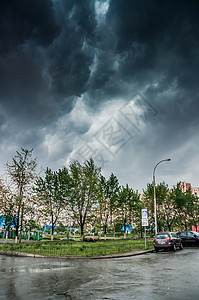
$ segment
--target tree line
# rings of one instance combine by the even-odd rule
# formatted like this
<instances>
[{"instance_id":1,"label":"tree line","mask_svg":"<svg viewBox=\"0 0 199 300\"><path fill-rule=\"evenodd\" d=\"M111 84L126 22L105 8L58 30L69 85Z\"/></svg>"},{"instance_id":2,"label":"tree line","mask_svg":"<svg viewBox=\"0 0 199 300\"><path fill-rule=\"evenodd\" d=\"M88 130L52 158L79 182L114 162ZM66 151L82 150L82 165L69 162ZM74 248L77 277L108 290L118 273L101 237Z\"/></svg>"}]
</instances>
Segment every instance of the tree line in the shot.
<instances>
[{"instance_id":1,"label":"tree line","mask_svg":"<svg viewBox=\"0 0 199 300\"><path fill-rule=\"evenodd\" d=\"M126 227L131 224L137 230L141 231L141 208L147 208L149 213L149 228L154 229L153 184L148 184L141 198L139 193L127 185L120 185L117 177L112 172L108 179L103 176L100 168L96 166L94 160L91 158L82 164L77 161L71 161L68 167L63 167L55 171L47 167L42 177L36 170L37 165L36 158L31 157L33 150L22 149L12 158L11 163L6 163L6 174L0 181L0 212L4 217L7 232L14 223L16 230L16 242L21 240L21 233L23 229L31 231L33 228L38 227L45 222L51 225L52 229L51 236L52 240L55 226L59 224L61 217L65 224L80 227L82 239L86 229L94 229L103 232L105 239L108 231L112 229L121 230L121 226L124 225L124 237L126 233ZM192 225L198 224L198 199L189 191L183 193L178 185L170 191L167 184L161 182L156 188L158 228L168 230L178 227L188 228Z\"/></svg>"},{"instance_id":2,"label":"tree line","mask_svg":"<svg viewBox=\"0 0 199 300\"><path fill-rule=\"evenodd\" d=\"M180 182L175 186L171 189L169 189L167 184L164 182L156 185L156 198L157 204L156 208L157 214L157 223L158 231L162 231L166 230L170 231L185 230L191 230L193 225L197 231L197 226L199 223L199 204L198 197L192 193L190 188L184 193L181 188ZM143 196L143 201L144 205L148 208L149 214L149 218L150 226L153 226L154 222L154 203L153 199L154 195L153 184L148 183L147 187L144 191Z\"/></svg>"}]
</instances>

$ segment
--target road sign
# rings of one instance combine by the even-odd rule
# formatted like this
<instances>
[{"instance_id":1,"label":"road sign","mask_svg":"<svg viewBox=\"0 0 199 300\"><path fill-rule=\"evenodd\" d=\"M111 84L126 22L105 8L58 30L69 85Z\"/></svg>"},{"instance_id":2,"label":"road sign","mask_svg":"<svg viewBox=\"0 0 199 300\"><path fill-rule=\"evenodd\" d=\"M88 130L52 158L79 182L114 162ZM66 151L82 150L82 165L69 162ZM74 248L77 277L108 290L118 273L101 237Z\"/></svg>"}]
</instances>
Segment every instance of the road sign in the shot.
<instances>
[{"instance_id":1,"label":"road sign","mask_svg":"<svg viewBox=\"0 0 199 300\"><path fill-rule=\"evenodd\" d=\"M147 209L142 209L142 226L148 226L148 220L147 213Z\"/></svg>"},{"instance_id":2,"label":"road sign","mask_svg":"<svg viewBox=\"0 0 199 300\"><path fill-rule=\"evenodd\" d=\"M149 219L146 218L142 219L142 226L148 226L148 220Z\"/></svg>"},{"instance_id":3,"label":"road sign","mask_svg":"<svg viewBox=\"0 0 199 300\"><path fill-rule=\"evenodd\" d=\"M147 219L147 209L142 209L142 219Z\"/></svg>"}]
</instances>

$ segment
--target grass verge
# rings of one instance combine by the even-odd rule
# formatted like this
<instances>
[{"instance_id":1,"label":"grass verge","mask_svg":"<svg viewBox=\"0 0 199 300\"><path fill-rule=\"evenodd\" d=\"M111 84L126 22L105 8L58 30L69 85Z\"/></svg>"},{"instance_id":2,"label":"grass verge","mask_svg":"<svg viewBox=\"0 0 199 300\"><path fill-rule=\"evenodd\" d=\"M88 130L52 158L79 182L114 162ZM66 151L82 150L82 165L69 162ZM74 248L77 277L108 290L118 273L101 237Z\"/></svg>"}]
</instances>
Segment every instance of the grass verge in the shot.
<instances>
[{"instance_id":1,"label":"grass verge","mask_svg":"<svg viewBox=\"0 0 199 300\"><path fill-rule=\"evenodd\" d=\"M10 243L0 244L0 251L18 252L49 256L66 257L91 257L108 255L125 253L133 251L152 250L153 248L153 244L152 240L147 240L147 246L145 250L145 240L127 240L125 241L102 241L94 243L84 242L62 242L58 241L52 242L47 241L43 242L33 242L17 244Z\"/></svg>"}]
</instances>

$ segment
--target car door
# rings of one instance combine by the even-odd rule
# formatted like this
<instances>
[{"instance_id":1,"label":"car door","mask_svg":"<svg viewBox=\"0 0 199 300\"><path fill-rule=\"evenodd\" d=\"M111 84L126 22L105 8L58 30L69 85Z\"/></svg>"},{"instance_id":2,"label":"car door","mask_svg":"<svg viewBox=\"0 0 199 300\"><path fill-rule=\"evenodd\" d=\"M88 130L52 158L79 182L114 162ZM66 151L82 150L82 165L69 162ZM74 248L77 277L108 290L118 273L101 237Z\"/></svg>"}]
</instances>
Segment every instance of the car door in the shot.
<instances>
[{"instance_id":1,"label":"car door","mask_svg":"<svg viewBox=\"0 0 199 300\"><path fill-rule=\"evenodd\" d=\"M187 232L185 231L181 231L183 232L179 232L177 235L181 238L183 245L185 245L187 240Z\"/></svg>"},{"instance_id":2,"label":"car door","mask_svg":"<svg viewBox=\"0 0 199 300\"><path fill-rule=\"evenodd\" d=\"M172 238L174 242L176 245L177 246L179 247L181 242L181 239L176 235L178 234L172 233L171 234Z\"/></svg>"},{"instance_id":3,"label":"car door","mask_svg":"<svg viewBox=\"0 0 199 300\"><path fill-rule=\"evenodd\" d=\"M187 231L187 245L195 245L196 241L195 237L193 232Z\"/></svg>"}]
</instances>

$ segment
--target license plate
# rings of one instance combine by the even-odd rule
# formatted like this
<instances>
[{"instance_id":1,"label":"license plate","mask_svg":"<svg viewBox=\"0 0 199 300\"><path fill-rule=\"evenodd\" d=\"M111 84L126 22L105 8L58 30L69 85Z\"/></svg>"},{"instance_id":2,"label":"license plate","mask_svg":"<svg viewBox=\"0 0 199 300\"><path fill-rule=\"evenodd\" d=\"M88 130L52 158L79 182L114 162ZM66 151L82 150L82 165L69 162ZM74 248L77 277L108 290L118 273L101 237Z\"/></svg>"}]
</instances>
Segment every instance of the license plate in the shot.
<instances>
[{"instance_id":1,"label":"license plate","mask_svg":"<svg viewBox=\"0 0 199 300\"><path fill-rule=\"evenodd\" d=\"M158 241L159 244L165 244L165 241Z\"/></svg>"}]
</instances>

